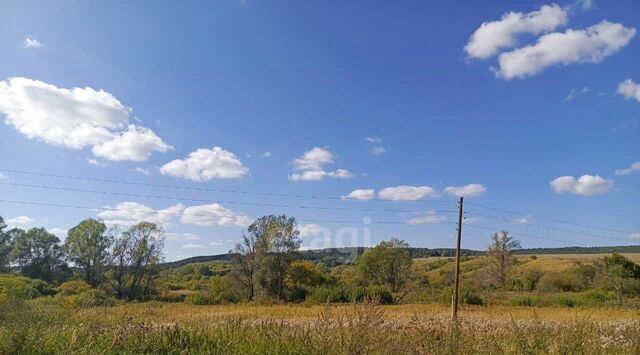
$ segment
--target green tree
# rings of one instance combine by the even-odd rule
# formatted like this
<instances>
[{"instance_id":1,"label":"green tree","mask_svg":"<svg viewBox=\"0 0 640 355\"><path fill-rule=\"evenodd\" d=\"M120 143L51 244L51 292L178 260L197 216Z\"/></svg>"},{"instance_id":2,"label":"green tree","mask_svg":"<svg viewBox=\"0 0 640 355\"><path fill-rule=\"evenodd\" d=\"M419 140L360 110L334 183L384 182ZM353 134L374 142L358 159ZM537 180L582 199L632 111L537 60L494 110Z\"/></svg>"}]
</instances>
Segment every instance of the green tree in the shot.
<instances>
[{"instance_id":1,"label":"green tree","mask_svg":"<svg viewBox=\"0 0 640 355\"><path fill-rule=\"evenodd\" d=\"M383 241L374 247L367 250L357 259L357 267L364 280L371 284L388 286L394 292L398 292L404 287L409 275L409 270L412 264L412 259L408 250L409 246L407 242L393 238L389 241Z\"/></svg>"},{"instance_id":2,"label":"green tree","mask_svg":"<svg viewBox=\"0 0 640 355\"><path fill-rule=\"evenodd\" d=\"M78 267L83 270L85 281L93 287L97 287L102 281L102 275L109 258L109 249L114 239L107 234L107 227L103 222L93 219L88 219L81 222L76 226L69 230L64 246L67 253L71 261Z\"/></svg>"},{"instance_id":3,"label":"green tree","mask_svg":"<svg viewBox=\"0 0 640 355\"><path fill-rule=\"evenodd\" d=\"M255 228L250 228L247 233L243 234L242 242L236 244L235 248L230 253L233 261L237 268L231 276L236 279L245 291L246 296L249 301L253 300L255 295L256 276L257 270L256 244L261 235L257 235L258 230Z\"/></svg>"},{"instance_id":4,"label":"green tree","mask_svg":"<svg viewBox=\"0 0 640 355\"><path fill-rule=\"evenodd\" d=\"M491 243L487 251L487 264L486 269L489 279L493 283L501 286L505 284L510 269L514 265L515 261L512 255L513 250L520 248L520 242L512 237L508 231L502 231L494 233Z\"/></svg>"},{"instance_id":5,"label":"green tree","mask_svg":"<svg viewBox=\"0 0 640 355\"><path fill-rule=\"evenodd\" d=\"M619 305L624 302L624 296L628 289L633 284L638 284L640 281L640 265L636 264L624 256L615 253L610 256L604 256L602 260L595 263L596 269L600 278L610 287L616 291Z\"/></svg>"},{"instance_id":6,"label":"green tree","mask_svg":"<svg viewBox=\"0 0 640 355\"><path fill-rule=\"evenodd\" d=\"M5 224L4 219L0 215L0 273L4 272L8 272L11 260L11 254L13 250L14 246L15 237L22 231L16 228L11 229L7 229L7 225Z\"/></svg>"},{"instance_id":7,"label":"green tree","mask_svg":"<svg viewBox=\"0 0 640 355\"><path fill-rule=\"evenodd\" d=\"M256 253L258 269L257 278L258 283L268 296L275 297L284 300L285 279L291 263L295 258L296 253L300 246L301 242L295 218L282 215L278 216L272 215L259 218L248 227L248 233L256 235Z\"/></svg>"},{"instance_id":8,"label":"green tree","mask_svg":"<svg viewBox=\"0 0 640 355\"><path fill-rule=\"evenodd\" d=\"M137 299L149 294L152 290L154 277L158 270L159 263L163 260L164 232L162 228L153 223L143 221L132 226L118 235L114 239L108 271L105 278L116 294L117 298Z\"/></svg>"},{"instance_id":9,"label":"green tree","mask_svg":"<svg viewBox=\"0 0 640 355\"><path fill-rule=\"evenodd\" d=\"M29 277L41 279L49 282L55 279L61 278L61 273L66 271L66 265L64 259L64 251L60 244L60 240L54 235L48 232L43 228L33 228L27 231L21 231L15 239L15 244L12 253L12 260L20 266L22 274Z\"/></svg>"}]
</instances>

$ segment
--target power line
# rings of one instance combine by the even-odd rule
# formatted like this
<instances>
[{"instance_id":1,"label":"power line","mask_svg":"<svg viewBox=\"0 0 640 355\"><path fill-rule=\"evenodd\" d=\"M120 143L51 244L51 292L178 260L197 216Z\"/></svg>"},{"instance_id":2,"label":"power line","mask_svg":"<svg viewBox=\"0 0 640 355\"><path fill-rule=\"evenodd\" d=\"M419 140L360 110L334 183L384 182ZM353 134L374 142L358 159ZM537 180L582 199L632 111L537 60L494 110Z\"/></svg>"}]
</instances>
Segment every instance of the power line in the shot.
<instances>
[{"instance_id":1,"label":"power line","mask_svg":"<svg viewBox=\"0 0 640 355\"><path fill-rule=\"evenodd\" d=\"M562 232L575 234L585 236L590 236L605 239L629 242L629 240L627 239L612 237L597 234L566 229L547 226L528 222L522 223L517 223L513 221L506 218L499 217L470 212L467 212L468 214L485 218L504 221L514 224L529 226L544 229L558 232Z\"/></svg>"},{"instance_id":2,"label":"power line","mask_svg":"<svg viewBox=\"0 0 640 355\"><path fill-rule=\"evenodd\" d=\"M190 216L202 216L214 219L246 217L241 215L217 215L213 216L209 214L189 212L189 213L158 210L149 211L147 210L123 209L104 207L95 207L76 205L62 204L42 202L26 201L8 200L0 199L0 203L5 203L42 206L49 207L71 208L76 209L83 209L91 211L110 211L149 214L151 215L156 214L183 215ZM297 219L298 221L310 223L331 223L354 224L393 224L412 225L405 222L399 221L360 221L338 220L308 219ZM432 224L448 224L451 222L439 222L437 223L429 223Z\"/></svg>"},{"instance_id":3,"label":"power line","mask_svg":"<svg viewBox=\"0 0 640 355\"><path fill-rule=\"evenodd\" d=\"M10 169L0 169L0 172L47 177L48 177L107 183L120 184L138 186L155 187L179 189L198 191L216 192L266 196L277 197L281 197L304 198L313 199L346 200L342 197L311 195L303 195L263 192L224 189L204 188L180 185L159 184L118 180L62 175ZM424 203L456 203L452 200L409 200L401 202ZM396 201L378 198L373 198L367 201L394 202L398 202Z\"/></svg>"},{"instance_id":4,"label":"power line","mask_svg":"<svg viewBox=\"0 0 640 355\"><path fill-rule=\"evenodd\" d=\"M188 201L208 203L231 204L268 207L291 208L329 210L352 211L381 212L419 213L425 211L398 209L377 209L359 208L337 207L310 206L308 205L292 205L264 203L214 200L180 197L143 194L127 193L108 191L93 190L44 185L39 185L5 182L0 181L0 184L23 187L46 189L87 193L122 196L172 200L181 201ZM455 210L437 210L428 212L437 213L455 213Z\"/></svg>"},{"instance_id":5,"label":"power line","mask_svg":"<svg viewBox=\"0 0 640 355\"><path fill-rule=\"evenodd\" d=\"M562 243L573 246L576 245L584 247L590 247L587 245L575 242L570 242L563 240L551 238L544 237L525 233L517 232L513 233L512 231L508 233L514 236L519 236L527 238L539 239L544 240L557 242ZM465 227L469 227L473 228L486 230L495 232L497 229L473 224L465 224Z\"/></svg>"},{"instance_id":6,"label":"power line","mask_svg":"<svg viewBox=\"0 0 640 355\"><path fill-rule=\"evenodd\" d=\"M468 202L466 204L477 207L496 211L508 213L521 216L534 215L536 219L545 220L552 222L575 226L595 229L612 232L630 234L633 232L629 231L623 230L586 224L557 219L539 216L531 213L520 212L513 210L500 208L478 203Z\"/></svg>"}]
</instances>

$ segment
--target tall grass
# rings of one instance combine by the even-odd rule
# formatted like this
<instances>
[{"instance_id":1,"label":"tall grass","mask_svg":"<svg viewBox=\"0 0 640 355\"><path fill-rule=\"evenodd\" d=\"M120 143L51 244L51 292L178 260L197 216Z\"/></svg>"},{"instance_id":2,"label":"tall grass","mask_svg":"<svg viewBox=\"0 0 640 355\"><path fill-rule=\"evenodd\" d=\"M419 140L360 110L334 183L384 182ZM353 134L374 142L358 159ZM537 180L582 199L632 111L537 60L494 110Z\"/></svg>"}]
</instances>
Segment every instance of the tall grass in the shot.
<instances>
[{"instance_id":1,"label":"tall grass","mask_svg":"<svg viewBox=\"0 0 640 355\"><path fill-rule=\"evenodd\" d=\"M640 320L600 321L588 315L578 314L565 322L539 319L535 316L529 320L486 317L468 317L463 313L455 327L451 326L448 315L416 311L409 319L397 318L394 313L397 308L378 305L375 301L342 306L326 305L318 307L293 306L281 307L292 314L307 312L311 317L297 317L275 318L258 316L258 306L190 306L180 307L161 303L130 305L86 309L66 307L58 300L49 298L3 305L0 314L0 354L80 354L93 353L232 354L403 354L407 353L450 354L484 353L489 354L542 354L595 353L640 354ZM225 309L232 310L224 315L218 314ZM177 313L187 311L194 314Z\"/></svg>"}]
</instances>

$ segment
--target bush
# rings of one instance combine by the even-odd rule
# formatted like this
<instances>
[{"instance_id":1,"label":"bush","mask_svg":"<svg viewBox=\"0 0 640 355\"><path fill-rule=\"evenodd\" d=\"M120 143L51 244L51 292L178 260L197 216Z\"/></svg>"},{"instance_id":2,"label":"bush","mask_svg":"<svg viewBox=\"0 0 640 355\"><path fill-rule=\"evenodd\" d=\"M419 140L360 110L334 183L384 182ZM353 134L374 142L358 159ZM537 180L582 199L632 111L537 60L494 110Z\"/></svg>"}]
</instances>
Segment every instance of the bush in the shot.
<instances>
[{"instance_id":1,"label":"bush","mask_svg":"<svg viewBox=\"0 0 640 355\"><path fill-rule=\"evenodd\" d=\"M39 283L35 280L24 277L12 275L0 275L0 298L10 300L19 300L32 299L42 295L36 287L38 286L42 289L46 289Z\"/></svg>"},{"instance_id":2,"label":"bush","mask_svg":"<svg viewBox=\"0 0 640 355\"><path fill-rule=\"evenodd\" d=\"M346 303L350 302L351 297L347 289L343 287L337 286L331 287L319 287L312 289L307 296L306 300L313 303Z\"/></svg>"},{"instance_id":3,"label":"bush","mask_svg":"<svg viewBox=\"0 0 640 355\"><path fill-rule=\"evenodd\" d=\"M205 284L205 290L203 291L190 294L185 297L185 302L198 305L213 305L235 303L239 302L241 298L234 290L231 285L225 278L215 276L217 277L211 277L207 284Z\"/></svg>"},{"instance_id":4,"label":"bush","mask_svg":"<svg viewBox=\"0 0 640 355\"><path fill-rule=\"evenodd\" d=\"M91 289L91 286L84 281L80 280L73 280L65 282L59 286L56 290L57 292L57 296L65 297L80 294Z\"/></svg>"},{"instance_id":5,"label":"bush","mask_svg":"<svg viewBox=\"0 0 640 355\"><path fill-rule=\"evenodd\" d=\"M573 296L572 296L565 294L558 294L552 296L550 301L553 304L564 306L572 308L578 306L579 304L578 300Z\"/></svg>"},{"instance_id":6,"label":"bush","mask_svg":"<svg viewBox=\"0 0 640 355\"><path fill-rule=\"evenodd\" d=\"M481 297L474 292L472 288L466 287L462 287L459 293L459 301L461 304L478 305L483 305L484 301ZM441 290L438 300L441 303L448 304L452 304L453 288L446 288Z\"/></svg>"},{"instance_id":7,"label":"bush","mask_svg":"<svg viewBox=\"0 0 640 355\"><path fill-rule=\"evenodd\" d=\"M70 296L76 300L77 300L77 305L85 308L92 307L111 306L115 304L115 299L111 297L105 292L101 290L97 289L90 289L81 293L76 296Z\"/></svg>"},{"instance_id":8,"label":"bush","mask_svg":"<svg viewBox=\"0 0 640 355\"><path fill-rule=\"evenodd\" d=\"M368 300L377 300L381 304L393 304L393 296L390 291L386 288L382 286L370 286L366 287L358 287L354 289L351 293L350 302L362 302Z\"/></svg>"},{"instance_id":9,"label":"bush","mask_svg":"<svg viewBox=\"0 0 640 355\"><path fill-rule=\"evenodd\" d=\"M537 289L544 292L561 292L578 291L582 288L580 282L575 274L576 273L568 272L561 273L557 272L551 272L543 274L537 285Z\"/></svg>"},{"instance_id":10,"label":"bush","mask_svg":"<svg viewBox=\"0 0 640 355\"><path fill-rule=\"evenodd\" d=\"M523 306L528 307L539 306L543 304L543 300L540 297L532 295L521 295L515 297L511 299L511 304L515 306Z\"/></svg>"}]
</instances>

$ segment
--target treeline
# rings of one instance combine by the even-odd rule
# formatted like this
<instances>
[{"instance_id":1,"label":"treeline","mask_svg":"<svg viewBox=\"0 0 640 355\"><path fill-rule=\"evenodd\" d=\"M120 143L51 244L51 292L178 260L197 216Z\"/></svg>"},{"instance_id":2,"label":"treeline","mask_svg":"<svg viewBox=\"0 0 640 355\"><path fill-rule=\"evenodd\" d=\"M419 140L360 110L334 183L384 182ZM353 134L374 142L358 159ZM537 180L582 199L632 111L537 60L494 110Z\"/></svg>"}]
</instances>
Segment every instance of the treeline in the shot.
<instances>
[{"instance_id":1,"label":"treeline","mask_svg":"<svg viewBox=\"0 0 640 355\"><path fill-rule=\"evenodd\" d=\"M160 264L163 260L164 232L162 228L150 222L140 222L125 229L109 228L101 221L93 219L87 219L70 229L63 244L57 236L42 228L33 228L25 230L17 228L9 229L0 215L0 272L9 273L13 267L22 275L32 279L38 279L54 286L62 284L66 281L80 278L91 288L122 299L141 299L154 292L156 276L160 270Z\"/></svg>"}]
</instances>

